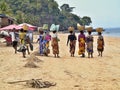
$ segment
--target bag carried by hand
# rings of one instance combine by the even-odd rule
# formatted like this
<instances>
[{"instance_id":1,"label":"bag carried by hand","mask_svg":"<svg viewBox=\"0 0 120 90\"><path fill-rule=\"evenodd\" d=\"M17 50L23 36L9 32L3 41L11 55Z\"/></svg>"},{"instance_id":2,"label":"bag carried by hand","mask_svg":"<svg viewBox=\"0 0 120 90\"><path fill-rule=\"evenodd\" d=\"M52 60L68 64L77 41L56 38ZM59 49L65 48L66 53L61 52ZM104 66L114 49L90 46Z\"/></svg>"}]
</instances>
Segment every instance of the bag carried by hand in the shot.
<instances>
[{"instance_id":1,"label":"bag carried by hand","mask_svg":"<svg viewBox=\"0 0 120 90\"><path fill-rule=\"evenodd\" d=\"M33 46L30 42L29 47L30 45L30 50L33 51Z\"/></svg>"}]
</instances>

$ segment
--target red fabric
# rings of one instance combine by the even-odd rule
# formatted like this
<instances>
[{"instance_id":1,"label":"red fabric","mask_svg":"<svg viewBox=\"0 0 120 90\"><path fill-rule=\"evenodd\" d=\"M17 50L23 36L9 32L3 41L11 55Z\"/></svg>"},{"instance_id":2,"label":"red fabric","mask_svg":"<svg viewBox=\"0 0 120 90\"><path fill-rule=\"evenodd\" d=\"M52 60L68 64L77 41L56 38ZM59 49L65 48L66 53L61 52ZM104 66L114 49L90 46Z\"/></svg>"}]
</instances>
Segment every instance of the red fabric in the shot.
<instances>
[{"instance_id":1,"label":"red fabric","mask_svg":"<svg viewBox=\"0 0 120 90\"><path fill-rule=\"evenodd\" d=\"M7 42L12 42L12 38L10 36L6 36L5 39Z\"/></svg>"}]
</instances>

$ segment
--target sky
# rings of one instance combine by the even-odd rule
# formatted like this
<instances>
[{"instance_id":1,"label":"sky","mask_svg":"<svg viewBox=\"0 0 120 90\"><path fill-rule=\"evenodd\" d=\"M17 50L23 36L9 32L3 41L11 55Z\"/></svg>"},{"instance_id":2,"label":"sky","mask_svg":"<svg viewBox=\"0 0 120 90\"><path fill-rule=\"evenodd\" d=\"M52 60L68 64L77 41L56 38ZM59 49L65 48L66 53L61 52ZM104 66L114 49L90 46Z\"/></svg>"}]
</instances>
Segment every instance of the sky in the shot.
<instances>
[{"instance_id":1,"label":"sky","mask_svg":"<svg viewBox=\"0 0 120 90\"><path fill-rule=\"evenodd\" d=\"M72 13L74 13L81 17L86 16L92 17L91 18L92 22L91 26L96 28L97 27L111 28L120 27L120 0L54 0L57 1L58 5L60 6L64 4L69 4L70 7L76 7L74 8Z\"/></svg>"}]
</instances>

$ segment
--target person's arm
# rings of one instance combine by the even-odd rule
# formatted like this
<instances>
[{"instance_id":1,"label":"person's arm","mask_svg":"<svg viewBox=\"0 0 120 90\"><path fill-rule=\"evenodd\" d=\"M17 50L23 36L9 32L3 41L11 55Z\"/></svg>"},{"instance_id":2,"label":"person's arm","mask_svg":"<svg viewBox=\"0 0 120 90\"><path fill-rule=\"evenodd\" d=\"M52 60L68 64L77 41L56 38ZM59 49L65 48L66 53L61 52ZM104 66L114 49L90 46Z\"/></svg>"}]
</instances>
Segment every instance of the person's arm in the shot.
<instances>
[{"instance_id":1,"label":"person's arm","mask_svg":"<svg viewBox=\"0 0 120 90\"><path fill-rule=\"evenodd\" d=\"M77 40L76 34L75 36L75 40Z\"/></svg>"},{"instance_id":2,"label":"person's arm","mask_svg":"<svg viewBox=\"0 0 120 90\"><path fill-rule=\"evenodd\" d=\"M69 35L67 41L67 45L68 47L69 39Z\"/></svg>"},{"instance_id":3,"label":"person's arm","mask_svg":"<svg viewBox=\"0 0 120 90\"><path fill-rule=\"evenodd\" d=\"M94 37L92 35L92 42L94 42Z\"/></svg>"},{"instance_id":4,"label":"person's arm","mask_svg":"<svg viewBox=\"0 0 120 90\"><path fill-rule=\"evenodd\" d=\"M36 42L37 44L40 39L38 38Z\"/></svg>"},{"instance_id":5,"label":"person's arm","mask_svg":"<svg viewBox=\"0 0 120 90\"><path fill-rule=\"evenodd\" d=\"M105 46L104 37L103 39L103 46Z\"/></svg>"},{"instance_id":6,"label":"person's arm","mask_svg":"<svg viewBox=\"0 0 120 90\"><path fill-rule=\"evenodd\" d=\"M78 35L78 43L80 39L80 35Z\"/></svg>"}]
</instances>

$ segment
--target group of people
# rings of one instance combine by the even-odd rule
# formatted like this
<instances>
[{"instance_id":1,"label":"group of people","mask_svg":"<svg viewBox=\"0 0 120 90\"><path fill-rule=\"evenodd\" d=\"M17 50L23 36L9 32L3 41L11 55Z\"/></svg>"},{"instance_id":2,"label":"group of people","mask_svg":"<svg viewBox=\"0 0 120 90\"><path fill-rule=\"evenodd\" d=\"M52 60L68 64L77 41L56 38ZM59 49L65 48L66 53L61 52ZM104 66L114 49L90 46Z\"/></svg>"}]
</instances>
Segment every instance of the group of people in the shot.
<instances>
[{"instance_id":1,"label":"group of people","mask_svg":"<svg viewBox=\"0 0 120 90\"><path fill-rule=\"evenodd\" d=\"M76 45L76 41L78 41L79 50L78 51L78 55L81 55L81 57L85 57L85 52L86 50L88 54L88 58L93 58L93 45L94 39L92 35L92 28L90 28L87 30L88 34L89 35L85 36L84 31L84 29L80 30L80 34L78 35L78 39L76 36L74 32L74 28L72 27L70 27L69 31L70 35L69 33L67 41L67 47L69 43L70 50L69 51L71 55L71 57L74 57ZM59 43L58 43L60 40L57 35L57 31L55 30L52 31L52 33L54 34L50 35L48 30L44 30L40 29L39 32L39 36L37 40L38 43L39 41L39 53L41 56L46 55L44 56L48 56L48 54L50 53L49 44L50 40L51 42L52 49L54 56L55 57L59 58ZM25 58L26 56L26 51L27 51L29 55L30 53L29 46L31 50L33 50L33 46L30 40L29 34L28 36L27 33L28 30L21 29L19 33L20 34L16 34L16 30L14 28L13 31L11 33L11 37L15 37L12 40L12 44L15 51L15 53L20 52L22 52L23 57ZM98 30L97 48L98 52L98 56L101 56L102 58L102 53L104 50L104 37L103 39L101 28L98 28L101 30ZM19 41L19 45L20 47L21 48L17 49L18 43Z\"/></svg>"},{"instance_id":2,"label":"group of people","mask_svg":"<svg viewBox=\"0 0 120 90\"><path fill-rule=\"evenodd\" d=\"M78 55L81 55L81 57L85 57L85 50L87 50L88 56L88 58L93 58L93 45L94 39L91 33L92 33L92 29L88 30L88 35L86 36L85 37L84 30L80 30L80 34L78 36L78 40L79 46ZM77 41L75 34L74 35L72 28L70 31L69 29L70 35L68 35L67 46L68 44L69 43L70 49L71 58L72 56L73 58L75 53L76 39ZM102 58L102 53L104 50L104 39L102 35L102 32L98 32L97 47L98 52L98 56L101 56ZM70 44L69 42L70 41Z\"/></svg>"},{"instance_id":3,"label":"group of people","mask_svg":"<svg viewBox=\"0 0 120 90\"><path fill-rule=\"evenodd\" d=\"M10 36L12 41L12 45L15 51L15 55L17 52L22 52L22 55L25 59L26 55L26 51L27 51L29 55L30 53L29 46L32 51L33 49L33 47L28 34L27 35L27 30L24 30L23 28L18 32L15 28L11 31L10 32ZM16 47L20 46L19 47L19 48Z\"/></svg>"},{"instance_id":4,"label":"group of people","mask_svg":"<svg viewBox=\"0 0 120 90\"><path fill-rule=\"evenodd\" d=\"M58 59L59 55L59 49L58 42L59 40L57 36L56 30L53 31L53 35L51 36L48 31L43 31L41 28L39 31L40 34L38 40L37 38L37 42L39 42L39 52L41 56L46 55L44 56L48 56L49 52L50 54L49 43L50 39L51 41L52 48L53 52L55 58L56 56Z\"/></svg>"},{"instance_id":5,"label":"group of people","mask_svg":"<svg viewBox=\"0 0 120 90\"><path fill-rule=\"evenodd\" d=\"M78 41L77 38L73 30L71 30L73 29L69 30L70 35L69 33L67 41L67 47L69 43L70 50L69 51L71 55L71 57L74 57L76 44L76 42L77 40L79 45L78 55L81 55L81 57L85 57L85 52L86 50L88 54L88 58L93 58L93 45L94 39L92 35L92 29L90 30L88 30L88 35L86 36L85 37L84 30L80 30L80 34L78 36ZM39 40L39 52L41 56L46 55L44 56L48 56L48 55L50 52L49 45L50 40L51 42L52 49L54 56L55 57L59 57L59 43L58 43L60 40L57 35L57 31L56 30L52 31L53 35L52 33L52 37L49 33L49 31L45 31L41 29L40 31L39 29L39 33L40 33L38 40L37 38L37 43ZM104 39L102 35L102 32L98 32L97 47L98 52L98 56L101 56L102 58L102 53L104 50Z\"/></svg>"}]
</instances>

